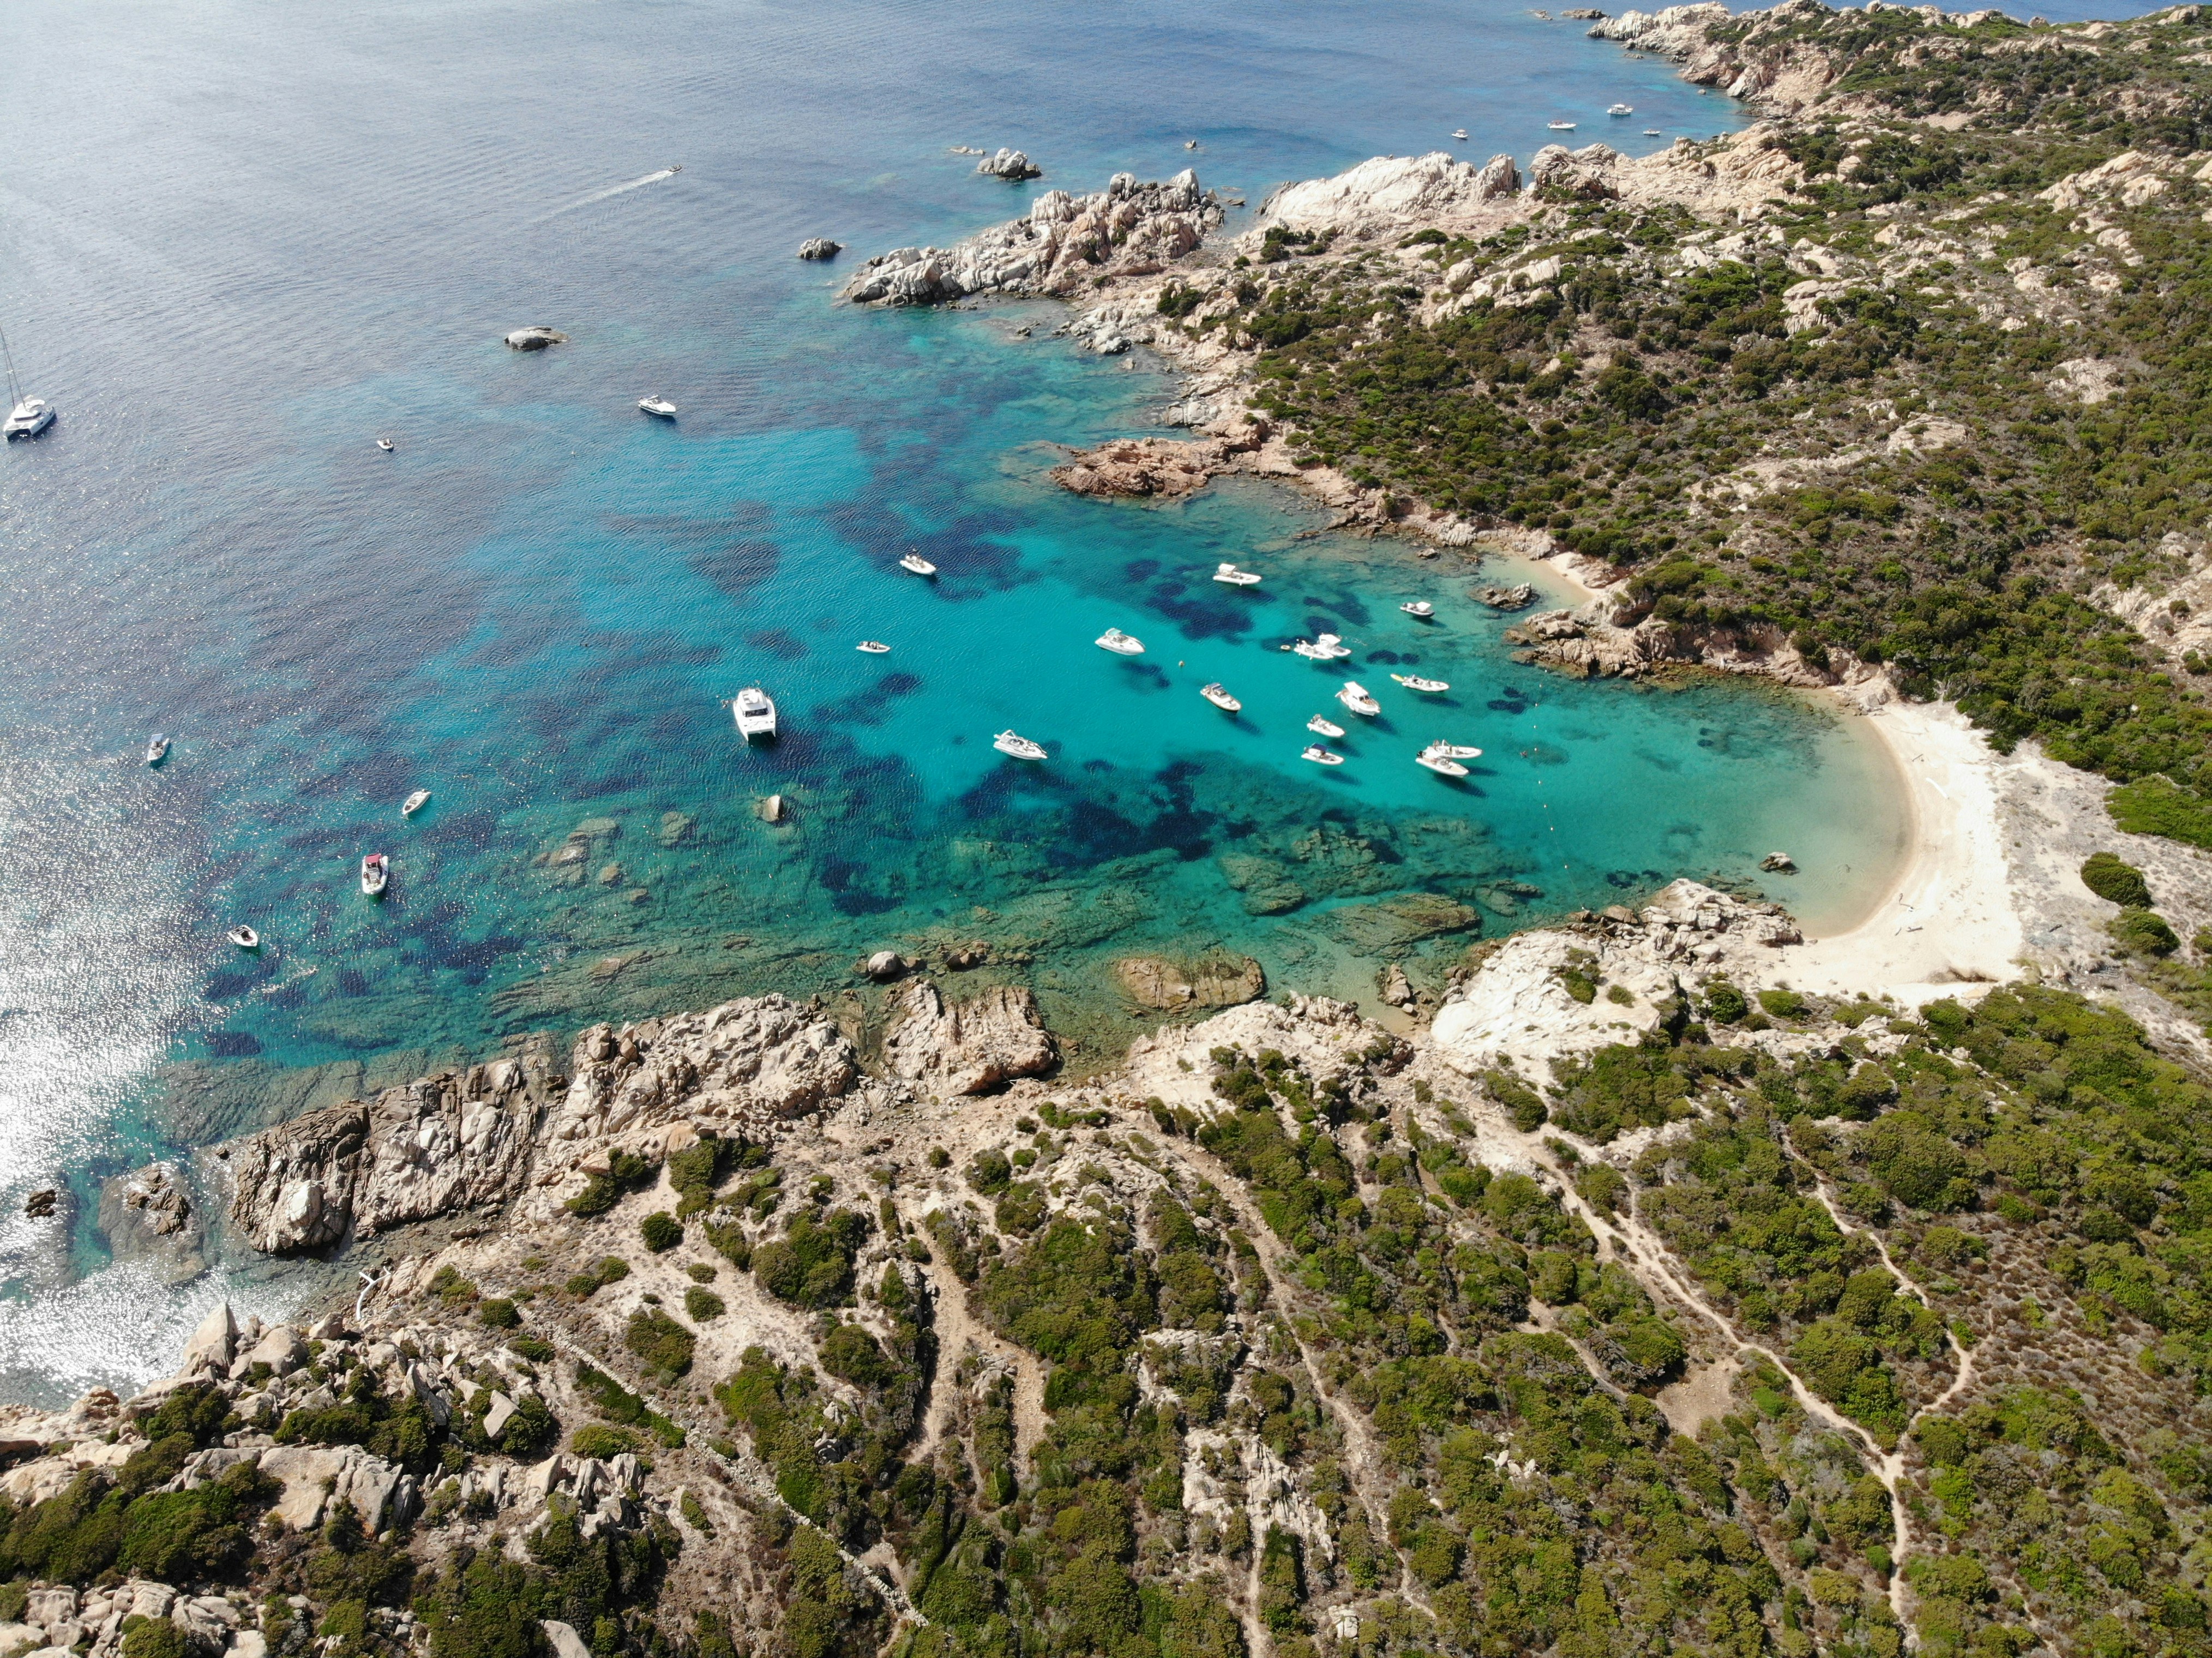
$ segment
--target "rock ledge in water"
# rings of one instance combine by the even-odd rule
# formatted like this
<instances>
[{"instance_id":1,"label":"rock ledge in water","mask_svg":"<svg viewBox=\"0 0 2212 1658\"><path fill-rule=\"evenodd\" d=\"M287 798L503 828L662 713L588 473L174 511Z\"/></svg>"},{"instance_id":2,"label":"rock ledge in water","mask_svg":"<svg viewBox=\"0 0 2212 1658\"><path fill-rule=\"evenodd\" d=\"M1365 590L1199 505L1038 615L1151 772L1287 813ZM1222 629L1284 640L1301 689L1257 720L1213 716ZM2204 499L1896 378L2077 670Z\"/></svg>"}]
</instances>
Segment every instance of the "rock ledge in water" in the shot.
<instances>
[{"instance_id":1,"label":"rock ledge in water","mask_svg":"<svg viewBox=\"0 0 2212 1658\"><path fill-rule=\"evenodd\" d=\"M842 250L842 245L834 240L823 238L812 238L803 242L798 251L798 258L808 261L825 261L832 259Z\"/></svg>"},{"instance_id":2,"label":"rock ledge in water","mask_svg":"<svg viewBox=\"0 0 2212 1658\"><path fill-rule=\"evenodd\" d=\"M504 337L504 342L509 348L522 351L541 351L553 345L568 343L568 337L556 330L546 325L532 325L512 331Z\"/></svg>"},{"instance_id":3,"label":"rock ledge in water","mask_svg":"<svg viewBox=\"0 0 2212 1658\"><path fill-rule=\"evenodd\" d=\"M996 177L1012 183L1042 177L1042 170L1034 165L1023 152L1002 147L994 154L979 161L975 169L978 173Z\"/></svg>"}]
</instances>

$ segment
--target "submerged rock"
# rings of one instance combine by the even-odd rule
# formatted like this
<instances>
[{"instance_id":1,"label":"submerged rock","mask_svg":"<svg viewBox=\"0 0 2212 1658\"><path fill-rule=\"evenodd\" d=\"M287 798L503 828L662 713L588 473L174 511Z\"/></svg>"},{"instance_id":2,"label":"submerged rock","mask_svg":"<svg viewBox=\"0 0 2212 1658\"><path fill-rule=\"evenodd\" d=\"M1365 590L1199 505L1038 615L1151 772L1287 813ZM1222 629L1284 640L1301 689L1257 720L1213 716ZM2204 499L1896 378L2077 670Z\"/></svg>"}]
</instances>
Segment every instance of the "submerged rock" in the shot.
<instances>
[{"instance_id":1,"label":"submerged rock","mask_svg":"<svg viewBox=\"0 0 2212 1658\"><path fill-rule=\"evenodd\" d=\"M547 325L532 325L509 332L504 337L504 343L512 349L522 351L539 351L553 345L569 343L568 336Z\"/></svg>"},{"instance_id":2,"label":"submerged rock","mask_svg":"<svg viewBox=\"0 0 2212 1658\"><path fill-rule=\"evenodd\" d=\"M201 1223L183 1185L180 1170L173 1163L158 1162L139 1170L110 1178L102 1187L97 1210L98 1224L116 1260L142 1263L164 1283L182 1283L206 1270Z\"/></svg>"},{"instance_id":3,"label":"submerged rock","mask_svg":"<svg viewBox=\"0 0 2212 1658\"><path fill-rule=\"evenodd\" d=\"M1762 859L1759 867L1763 872L1796 873L1797 868L1792 858L1787 853L1778 851L1771 853Z\"/></svg>"},{"instance_id":4,"label":"submerged rock","mask_svg":"<svg viewBox=\"0 0 2212 1658\"><path fill-rule=\"evenodd\" d=\"M993 987L964 1001L947 1003L927 981L917 981L899 997L895 1025L884 1040L885 1054L894 1073L923 1090L945 1095L972 1095L986 1092L1017 1078L1042 1074L1058 1065L1058 1049L1042 1023L1034 995L1024 987Z\"/></svg>"},{"instance_id":5,"label":"submerged rock","mask_svg":"<svg viewBox=\"0 0 2212 1658\"><path fill-rule=\"evenodd\" d=\"M1140 1005L1165 1011L1233 1006L1255 999L1266 993L1266 976L1260 963L1247 957L1212 954L1188 963L1158 957L1126 957L1115 963L1115 975L1124 992Z\"/></svg>"}]
</instances>

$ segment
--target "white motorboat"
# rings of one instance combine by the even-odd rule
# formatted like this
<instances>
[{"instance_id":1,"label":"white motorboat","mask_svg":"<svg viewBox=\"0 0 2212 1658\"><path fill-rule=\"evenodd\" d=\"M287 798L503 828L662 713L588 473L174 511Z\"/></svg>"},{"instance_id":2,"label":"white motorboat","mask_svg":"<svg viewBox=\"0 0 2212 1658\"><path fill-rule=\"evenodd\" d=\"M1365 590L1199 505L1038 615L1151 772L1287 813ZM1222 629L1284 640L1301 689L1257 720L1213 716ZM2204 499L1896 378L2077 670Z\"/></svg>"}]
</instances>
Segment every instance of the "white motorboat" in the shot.
<instances>
[{"instance_id":1,"label":"white motorboat","mask_svg":"<svg viewBox=\"0 0 2212 1658\"><path fill-rule=\"evenodd\" d=\"M916 552L911 552L898 561L900 568L917 575L933 578L938 573L938 567L922 557Z\"/></svg>"},{"instance_id":2,"label":"white motorboat","mask_svg":"<svg viewBox=\"0 0 2212 1658\"><path fill-rule=\"evenodd\" d=\"M1317 714L1307 722L1306 728L1325 738L1334 739L1341 738L1346 735L1345 729L1331 721L1324 716Z\"/></svg>"},{"instance_id":3,"label":"white motorboat","mask_svg":"<svg viewBox=\"0 0 2212 1658\"><path fill-rule=\"evenodd\" d=\"M1346 682L1336 695L1338 701L1352 713L1370 718L1379 716L1381 710L1380 703L1362 686L1356 682Z\"/></svg>"},{"instance_id":4,"label":"white motorboat","mask_svg":"<svg viewBox=\"0 0 2212 1658\"><path fill-rule=\"evenodd\" d=\"M249 926L240 924L228 930L226 935L228 941L240 949L250 951L258 950L261 941L258 933Z\"/></svg>"},{"instance_id":5,"label":"white motorboat","mask_svg":"<svg viewBox=\"0 0 2212 1658\"><path fill-rule=\"evenodd\" d=\"M1395 674L1389 676L1395 682L1411 690L1431 694L1447 692L1450 688L1447 682L1425 678L1421 677Z\"/></svg>"},{"instance_id":6,"label":"white motorboat","mask_svg":"<svg viewBox=\"0 0 2212 1658\"><path fill-rule=\"evenodd\" d=\"M1558 131L1569 131L1576 130L1576 123L1569 121L1554 120L1547 123L1548 130Z\"/></svg>"},{"instance_id":7,"label":"white motorboat","mask_svg":"<svg viewBox=\"0 0 2212 1658\"><path fill-rule=\"evenodd\" d=\"M392 439L387 436L379 436L375 440L376 446L381 451L387 453L394 452L396 446Z\"/></svg>"},{"instance_id":8,"label":"white motorboat","mask_svg":"<svg viewBox=\"0 0 2212 1658\"><path fill-rule=\"evenodd\" d=\"M1214 581L1226 585L1245 586L1259 584L1264 578L1259 574L1242 571L1232 562L1219 563L1212 578Z\"/></svg>"},{"instance_id":9,"label":"white motorboat","mask_svg":"<svg viewBox=\"0 0 2212 1658\"><path fill-rule=\"evenodd\" d=\"M1302 640L1288 647L1293 653L1313 660L1325 662L1350 657L1353 653L1342 644L1340 635L1324 632L1310 643Z\"/></svg>"},{"instance_id":10,"label":"white motorboat","mask_svg":"<svg viewBox=\"0 0 2212 1658\"><path fill-rule=\"evenodd\" d=\"M1484 750L1478 746L1456 744L1437 741L1427 745L1429 751L1461 760L1480 757Z\"/></svg>"},{"instance_id":11,"label":"white motorboat","mask_svg":"<svg viewBox=\"0 0 2212 1658\"><path fill-rule=\"evenodd\" d=\"M401 809L403 818L410 818L432 799L431 792L426 789L418 789L409 795L403 803Z\"/></svg>"},{"instance_id":12,"label":"white motorboat","mask_svg":"<svg viewBox=\"0 0 2212 1658\"><path fill-rule=\"evenodd\" d=\"M1660 137L1664 136L1662 130L1657 129L1645 129L1643 136L1652 137Z\"/></svg>"},{"instance_id":13,"label":"white motorboat","mask_svg":"<svg viewBox=\"0 0 2212 1658\"><path fill-rule=\"evenodd\" d=\"M1442 775L1455 778L1463 778L1468 774L1468 768L1432 744L1416 756L1416 763Z\"/></svg>"},{"instance_id":14,"label":"white motorboat","mask_svg":"<svg viewBox=\"0 0 2212 1658\"><path fill-rule=\"evenodd\" d=\"M668 420L674 420L678 414L678 407L672 402L656 394L647 396L641 399L637 406L643 412L655 417Z\"/></svg>"},{"instance_id":15,"label":"white motorboat","mask_svg":"<svg viewBox=\"0 0 2212 1658\"><path fill-rule=\"evenodd\" d=\"M773 701L761 688L749 687L740 691L732 702L734 721L738 732L749 742L757 738L775 738L778 734L776 708Z\"/></svg>"},{"instance_id":16,"label":"white motorboat","mask_svg":"<svg viewBox=\"0 0 2212 1658\"><path fill-rule=\"evenodd\" d=\"M1607 112L1609 117L1622 118L1631 116L1634 113L1633 107L1625 103L1617 102L1608 106Z\"/></svg>"},{"instance_id":17,"label":"white motorboat","mask_svg":"<svg viewBox=\"0 0 2212 1658\"><path fill-rule=\"evenodd\" d=\"M1302 752L1301 757L1309 762L1330 766L1338 766L1345 763L1345 756L1334 753L1321 744L1309 744Z\"/></svg>"},{"instance_id":18,"label":"white motorboat","mask_svg":"<svg viewBox=\"0 0 2212 1658\"><path fill-rule=\"evenodd\" d=\"M1434 618L1435 611L1433 604L1427 601L1413 601L1403 604L1399 607L1401 611L1418 619L1428 620Z\"/></svg>"},{"instance_id":19,"label":"white motorboat","mask_svg":"<svg viewBox=\"0 0 2212 1658\"><path fill-rule=\"evenodd\" d=\"M860 641L855 647L858 652L873 654L888 653L891 647L886 644L877 641L869 640Z\"/></svg>"},{"instance_id":20,"label":"white motorboat","mask_svg":"<svg viewBox=\"0 0 2212 1658\"><path fill-rule=\"evenodd\" d=\"M360 872L361 889L365 895L373 897L383 896L389 882L389 859L386 854L377 853L366 855L361 859Z\"/></svg>"},{"instance_id":21,"label":"white motorboat","mask_svg":"<svg viewBox=\"0 0 2212 1658\"><path fill-rule=\"evenodd\" d=\"M1120 655L1133 656L1142 654L1145 648L1140 640L1125 633L1117 628L1109 628L1094 641L1099 647Z\"/></svg>"},{"instance_id":22,"label":"white motorboat","mask_svg":"<svg viewBox=\"0 0 2212 1658\"><path fill-rule=\"evenodd\" d=\"M0 360L4 360L9 401L11 409L4 422L0 422L0 432L9 440L37 436L52 424L57 414L53 406L40 398L22 396L9 349L3 333L0 333Z\"/></svg>"},{"instance_id":23,"label":"white motorboat","mask_svg":"<svg viewBox=\"0 0 2212 1658\"><path fill-rule=\"evenodd\" d=\"M1200 695L1218 708L1233 714L1241 711L1242 705L1240 701L1226 690L1218 682L1206 684L1200 688Z\"/></svg>"},{"instance_id":24,"label":"white motorboat","mask_svg":"<svg viewBox=\"0 0 2212 1658\"><path fill-rule=\"evenodd\" d=\"M994 736L993 745L998 751L1017 758L1031 761L1042 761L1048 758L1047 751L1042 745L1008 729Z\"/></svg>"},{"instance_id":25,"label":"white motorboat","mask_svg":"<svg viewBox=\"0 0 2212 1658\"><path fill-rule=\"evenodd\" d=\"M1455 129L1451 136L1456 141L1464 142L1468 139L1469 134L1466 129Z\"/></svg>"},{"instance_id":26,"label":"white motorboat","mask_svg":"<svg viewBox=\"0 0 2212 1658\"><path fill-rule=\"evenodd\" d=\"M149 766L158 766L166 757L171 746L171 740L166 734L156 732L149 741L144 752L144 763Z\"/></svg>"}]
</instances>

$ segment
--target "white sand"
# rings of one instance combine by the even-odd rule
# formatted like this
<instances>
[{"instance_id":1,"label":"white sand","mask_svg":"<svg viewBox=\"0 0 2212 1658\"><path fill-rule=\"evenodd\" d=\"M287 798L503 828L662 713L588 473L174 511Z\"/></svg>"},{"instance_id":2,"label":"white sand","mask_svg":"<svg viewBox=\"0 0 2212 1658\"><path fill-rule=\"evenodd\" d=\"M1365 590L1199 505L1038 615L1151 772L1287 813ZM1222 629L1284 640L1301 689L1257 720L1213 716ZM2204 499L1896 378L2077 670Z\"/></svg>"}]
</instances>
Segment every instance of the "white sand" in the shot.
<instances>
[{"instance_id":1,"label":"white sand","mask_svg":"<svg viewBox=\"0 0 2212 1658\"><path fill-rule=\"evenodd\" d=\"M2011 878L2000 811L1999 757L1952 705L1896 702L1868 714L1901 773L1911 815L1911 845L1902 870L1865 920L1848 930L1778 951L1776 976L1795 987L1832 994L1887 993L1913 1005L1981 983L2015 977L2027 948L2021 908Z\"/></svg>"}]
</instances>

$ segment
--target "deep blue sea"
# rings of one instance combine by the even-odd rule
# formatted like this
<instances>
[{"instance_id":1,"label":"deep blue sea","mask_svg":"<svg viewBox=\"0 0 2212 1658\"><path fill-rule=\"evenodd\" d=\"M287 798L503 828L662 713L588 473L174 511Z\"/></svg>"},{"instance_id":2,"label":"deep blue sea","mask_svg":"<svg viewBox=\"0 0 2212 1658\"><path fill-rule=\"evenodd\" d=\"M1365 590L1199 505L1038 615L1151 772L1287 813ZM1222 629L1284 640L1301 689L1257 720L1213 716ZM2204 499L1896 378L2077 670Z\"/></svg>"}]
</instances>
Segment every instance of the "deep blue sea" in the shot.
<instances>
[{"instance_id":1,"label":"deep blue sea","mask_svg":"<svg viewBox=\"0 0 2212 1658\"><path fill-rule=\"evenodd\" d=\"M1900 826L1884 762L1844 721L1757 687L1571 684L1515 667L1459 568L1333 536L1295 495L1243 484L1165 508L1076 500L1041 477L1066 446L1148 428L1176 383L1144 356L1102 361L1051 337L1051 307L886 315L834 306L840 273L882 246L954 238L1024 210L1032 191L1181 169L1246 197L1382 153L1533 154L1557 117L1632 149L1730 127L1740 113L1644 60L1496 0L1020 6L377 0L329 9L248 0L22 4L9 11L0 104L13 112L0 187L0 313L28 389L60 405L57 428L0 462L0 1394L46 1398L166 1369L181 1328L224 1292L273 1310L295 1291L283 1275L214 1273L177 1292L106 1260L89 1211L103 1177L237 1127L301 1074L384 1080L514 1037L772 988L853 999L857 955L984 939L1093 1065L1143 1027L1113 991L1120 956L1226 948L1258 957L1274 986L1368 998L1384 955L1434 980L1471 936L1422 937L1392 897L1437 892L1480 910L1486 928L1635 896L1680 872L1747 880L1778 846L1807 867L1786 896L1813 921L1844 920L1896 857ZM1345 635L1387 718L1356 730L1338 772L1301 763L1304 724L1341 678L1274 648L1322 628ZM754 682L780 700L785 738L748 751L723 703ZM1048 176L1024 188L977 177L956 144L1025 149ZM1435 735L1486 749L1464 785L1410 765ZM70 1233L21 1218L24 1193L58 1178L81 1203ZM392 892L371 906L355 882L364 851L392 854ZM1001 759L989 737L1009 725L1050 746L1042 766ZM499 336L542 321L574 343L524 356ZM1109 624L1147 641L1137 663L1091 647ZM1224 557L1267 574L1246 593L1205 580ZM793 257L817 234L851 250L826 270ZM1233 722L1195 694L1217 677L1245 701ZM1443 699L1400 691L1393 669L1449 680ZM943 567L933 584L892 568L914 546ZM250 958L222 938L241 919L267 940ZM672 426L635 411L656 391L682 406ZM154 730L175 740L158 772L138 759Z\"/></svg>"}]
</instances>

